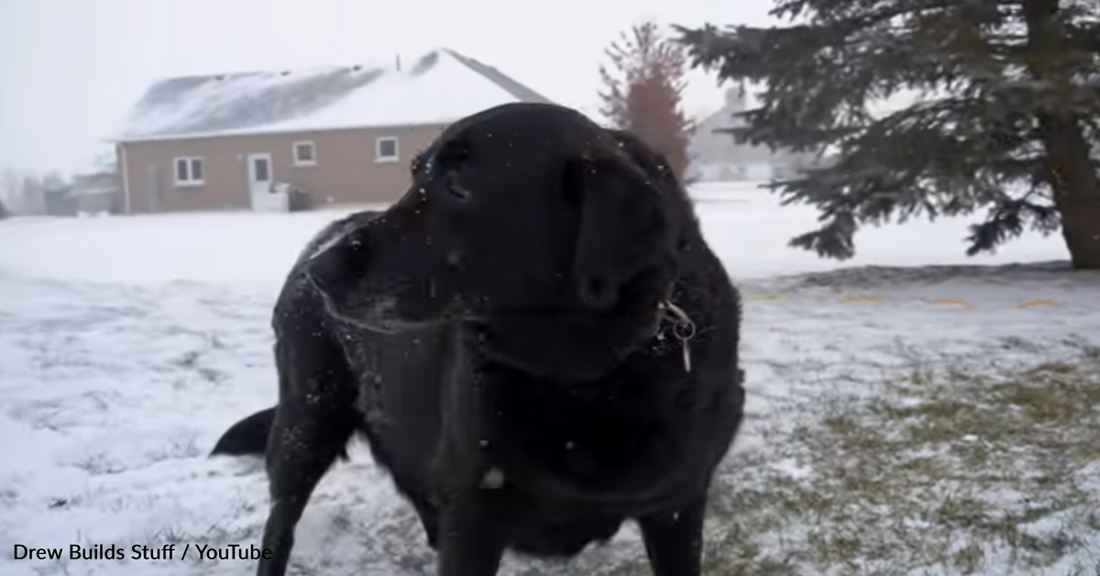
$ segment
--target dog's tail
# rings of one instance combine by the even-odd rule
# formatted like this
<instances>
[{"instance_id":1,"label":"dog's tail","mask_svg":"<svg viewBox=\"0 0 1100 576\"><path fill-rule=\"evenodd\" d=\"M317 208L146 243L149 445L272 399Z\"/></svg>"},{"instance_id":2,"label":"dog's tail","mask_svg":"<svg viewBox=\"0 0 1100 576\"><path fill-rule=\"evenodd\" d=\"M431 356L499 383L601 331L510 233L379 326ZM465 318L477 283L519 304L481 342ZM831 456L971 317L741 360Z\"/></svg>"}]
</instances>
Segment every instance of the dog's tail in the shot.
<instances>
[{"instance_id":1,"label":"dog's tail","mask_svg":"<svg viewBox=\"0 0 1100 576\"><path fill-rule=\"evenodd\" d=\"M253 414L231 426L218 441L212 451L210 455L263 455L266 449L269 432L274 422L276 410L274 406Z\"/></svg>"}]
</instances>

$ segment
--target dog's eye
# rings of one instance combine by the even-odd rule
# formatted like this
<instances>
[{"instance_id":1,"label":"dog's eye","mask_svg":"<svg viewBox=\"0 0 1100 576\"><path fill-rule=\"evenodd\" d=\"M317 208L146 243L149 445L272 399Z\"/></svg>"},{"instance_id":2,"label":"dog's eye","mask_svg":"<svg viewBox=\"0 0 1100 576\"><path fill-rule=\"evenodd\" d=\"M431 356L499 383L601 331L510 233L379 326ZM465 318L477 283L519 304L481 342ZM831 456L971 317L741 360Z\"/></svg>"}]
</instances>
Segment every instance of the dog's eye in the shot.
<instances>
[{"instance_id":1,"label":"dog's eye","mask_svg":"<svg viewBox=\"0 0 1100 576\"><path fill-rule=\"evenodd\" d=\"M448 190L451 195L460 200L467 200L471 196L471 192L467 189L456 183L452 183L448 186Z\"/></svg>"},{"instance_id":2,"label":"dog's eye","mask_svg":"<svg viewBox=\"0 0 1100 576\"><path fill-rule=\"evenodd\" d=\"M452 172L448 175L447 182L447 189L450 195L460 200L467 200L471 196L471 192L460 184L456 173Z\"/></svg>"}]
</instances>

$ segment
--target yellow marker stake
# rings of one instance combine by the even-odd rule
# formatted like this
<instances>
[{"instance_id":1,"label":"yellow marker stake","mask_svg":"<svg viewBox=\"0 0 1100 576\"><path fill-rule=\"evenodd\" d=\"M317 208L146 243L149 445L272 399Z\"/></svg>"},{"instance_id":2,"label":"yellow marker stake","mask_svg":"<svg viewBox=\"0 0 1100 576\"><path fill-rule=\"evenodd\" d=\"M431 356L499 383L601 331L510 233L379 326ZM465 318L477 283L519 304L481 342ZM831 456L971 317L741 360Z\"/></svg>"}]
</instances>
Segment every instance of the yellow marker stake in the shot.
<instances>
[{"instance_id":1,"label":"yellow marker stake","mask_svg":"<svg viewBox=\"0 0 1100 576\"><path fill-rule=\"evenodd\" d=\"M1047 299L1032 299L1020 303L1013 306L1018 309L1025 309L1041 305L1056 307L1057 303L1051 300Z\"/></svg>"},{"instance_id":2,"label":"yellow marker stake","mask_svg":"<svg viewBox=\"0 0 1100 576\"><path fill-rule=\"evenodd\" d=\"M974 308L972 305L965 301L960 299L950 298L938 298L940 299L933 300L931 304L952 304L957 305L965 309L970 310Z\"/></svg>"},{"instance_id":3,"label":"yellow marker stake","mask_svg":"<svg viewBox=\"0 0 1100 576\"><path fill-rule=\"evenodd\" d=\"M748 294L744 296L744 300L757 301L776 301L787 300L789 297L783 294L761 294Z\"/></svg>"},{"instance_id":4,"label":"yellow marker stake","mask_svg":"<svg viewBox=\"0 0 1100 576\"><path fill-rule=\"evenodd\" d=\"M866 295L851 295L840 298L840 303L880 303L886 301L886 298L882 296Z\"/></svg>"}]
</instances>

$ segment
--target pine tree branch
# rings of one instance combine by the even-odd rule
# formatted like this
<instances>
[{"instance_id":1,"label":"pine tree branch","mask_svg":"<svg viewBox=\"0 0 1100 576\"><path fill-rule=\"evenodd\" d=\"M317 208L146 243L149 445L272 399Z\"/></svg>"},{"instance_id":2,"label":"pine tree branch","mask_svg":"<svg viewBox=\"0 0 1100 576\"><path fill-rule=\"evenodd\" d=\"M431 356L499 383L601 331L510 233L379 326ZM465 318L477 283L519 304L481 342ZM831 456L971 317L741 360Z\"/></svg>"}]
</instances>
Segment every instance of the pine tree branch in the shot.
<instances>
[{"instance_id":1,"label":"pine tree branch","mask_svg":"<svg viewBox=\"0 0 1100 576\"><path fill-rule=\"evenodd\" d=\"M798 152L829 150L836 162L804 172L800 177L770 184L785 204L813 204L820 212L821 228L793 239L792 244L836 259L853 255L852 235L861 226L920 216L965 215L987 207L989 215L971 230L969 253L988 250L1030 228L1046 233L1059 225L1051 200L1052 165L1037 120L1052 115L1079 125L1092 147L1094 171L1100 157L1100 2L1052 3L1054 13L1044 15L1043 44L1035 43L1035 19L1027 20L1024 8L1034 7L1034 0L779 0L772 14L794 22L780 27L677 28L692 65L716 72L721 81L762 84L758 107L737 114L744 125L727 129L738 142ZM887 114L872 114L871 106L905 91L921 94L913 103Z\"/></svg>"}]
</instances>

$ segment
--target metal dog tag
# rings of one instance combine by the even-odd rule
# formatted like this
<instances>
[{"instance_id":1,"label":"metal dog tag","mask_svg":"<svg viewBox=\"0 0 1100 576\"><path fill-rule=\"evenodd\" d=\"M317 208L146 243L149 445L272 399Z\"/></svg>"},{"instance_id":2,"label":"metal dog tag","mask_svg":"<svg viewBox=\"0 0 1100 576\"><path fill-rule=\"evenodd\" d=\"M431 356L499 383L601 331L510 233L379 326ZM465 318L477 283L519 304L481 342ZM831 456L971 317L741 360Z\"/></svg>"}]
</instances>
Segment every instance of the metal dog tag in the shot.
<instances>
[{"instance_id":1,"label":"metal dog tag","mask_svg":"<svg viewBox=\"0 0 1100 576\"><path fill-rule=\"evenodd\" d=\"M696 326L689 316L680 308L671 302L666 300L659 305L659 308L671 318L673 322L672 330L674 337L681 342L682 348L683 360L685 372L691 373L692 368L691 361L690 340L696 335Z\"/></svg>"}]
</instances>

